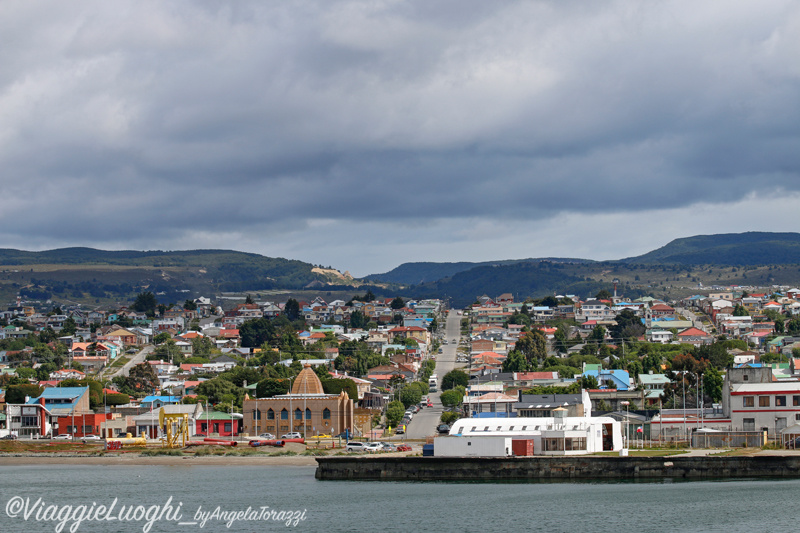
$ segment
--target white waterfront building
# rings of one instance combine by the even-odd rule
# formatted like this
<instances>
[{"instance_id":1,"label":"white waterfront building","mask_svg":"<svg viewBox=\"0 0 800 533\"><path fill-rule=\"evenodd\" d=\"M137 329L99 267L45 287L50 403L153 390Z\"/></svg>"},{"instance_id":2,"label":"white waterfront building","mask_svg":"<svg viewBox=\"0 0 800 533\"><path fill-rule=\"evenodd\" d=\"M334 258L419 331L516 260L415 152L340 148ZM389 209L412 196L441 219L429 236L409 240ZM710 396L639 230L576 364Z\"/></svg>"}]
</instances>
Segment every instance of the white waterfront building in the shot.
<instances>
[{"instance_id":1,"label":"white waterfront building","mask_svg":"<svg viewBox=\"0 0 800 533\"><path fill-rule=\"evenodd\" d=\"M513 455L508 443L515 440L526 440L533 441L533 455L552 456L581 455L604 451L621 451L623 446L622 423L609 417L565 417L566 409L561 408L554 411L554 417L517 418L464 418L458 420L452 425L449 436L436 438L434 442L434 456L508 456ZM491 439L502 441L503 445L493 446L481 439ZM471 453L474 449L477 453Z\"/></svg>"}]
</instances>

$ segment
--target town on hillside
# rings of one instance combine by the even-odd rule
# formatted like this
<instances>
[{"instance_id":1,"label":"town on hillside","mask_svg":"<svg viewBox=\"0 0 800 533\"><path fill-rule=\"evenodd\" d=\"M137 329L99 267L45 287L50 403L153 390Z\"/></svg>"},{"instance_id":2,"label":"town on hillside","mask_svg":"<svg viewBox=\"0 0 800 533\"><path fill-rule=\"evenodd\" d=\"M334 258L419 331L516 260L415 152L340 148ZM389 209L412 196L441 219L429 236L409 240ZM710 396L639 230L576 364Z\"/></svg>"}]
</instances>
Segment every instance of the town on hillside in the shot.
<instances>
[{"instance_id":1,"label":"town on hillside","mask_svg":"<svg viewBox=\"0 0 800 533\"><path fill-rule=\"evenodd\" d=\"M629 448L660 446L724 447L765 446L794 447L800 437L800 288L719 287L678 301L624 297L613 287L593 295L556 295L518 300L511 293L479 296L465 309L449 309L444 299L409 300L399 296L378 298L370 291L347 300L255 301L249 296L232 305L227 300L202 297L176 305L161 305L152 293L142 293L127 307L86 311L76 306L17 302L0 313L0 437L8 439L102 440L109 444L173 445L176 420L184 440L263 443L339 440L351 451L377 451L407 440L421 443L423 455L448 456L569 455L604 452L625 453Z\"/></svg>"}]
</instances>

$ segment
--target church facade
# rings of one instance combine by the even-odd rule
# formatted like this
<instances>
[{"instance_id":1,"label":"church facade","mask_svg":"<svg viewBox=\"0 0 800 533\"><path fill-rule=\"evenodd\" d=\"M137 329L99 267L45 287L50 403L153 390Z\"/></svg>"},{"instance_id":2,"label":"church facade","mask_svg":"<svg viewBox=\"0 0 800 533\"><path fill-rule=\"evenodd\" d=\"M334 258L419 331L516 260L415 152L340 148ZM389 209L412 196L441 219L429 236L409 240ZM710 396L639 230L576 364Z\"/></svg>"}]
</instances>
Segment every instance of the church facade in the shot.
<instances>
[{"instance_id":1,"label":"church facade","mask_svg":"<svg viewBox=\"0 0 800 533\"><path fill-rule=\"evenodd\" d=\"M290 393L269 398L245 398L243 405L244 426L243 432L252 435L258 435L262 433L271 433L278 437L289 432L297 432L310 438L316 435L336 435L348 429L352 432L354 423L354 402L345 391L338 394L325 394L321 382L310 365L306 365L294 380Z\"/></svg>"}]
</instances>

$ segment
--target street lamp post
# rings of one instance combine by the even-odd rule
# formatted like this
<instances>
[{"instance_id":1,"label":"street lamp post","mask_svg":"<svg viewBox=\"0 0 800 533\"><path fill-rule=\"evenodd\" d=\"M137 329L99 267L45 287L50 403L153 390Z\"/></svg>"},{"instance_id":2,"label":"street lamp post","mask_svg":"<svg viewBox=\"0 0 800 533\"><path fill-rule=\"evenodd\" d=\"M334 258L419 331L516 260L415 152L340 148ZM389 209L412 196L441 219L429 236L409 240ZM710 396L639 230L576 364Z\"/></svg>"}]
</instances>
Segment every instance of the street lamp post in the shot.
<instances>
[{"instance_id":1,"label":"street lamp post","mask_svg":"<svg viewBox=\"0 0 800 533\"><path fill-rule=\"evenodd\" d=\"M629 408L630 402L628 401L622 401L621 404L626 406L626 426L625 447L629 449Z\"/></svg>"},{"instance_id":2,"label":"street lamp post","mask_svg":"<svg viewBox=\"0 0 800 533\"><path fill-rule=\"evenodd\" d=\"M682 376L682 384L683 418L683 435L685 439L687 435L686 428L686 407L685 384L685 377L686 371L683 371Z\"/></svg>"}]
</instances>

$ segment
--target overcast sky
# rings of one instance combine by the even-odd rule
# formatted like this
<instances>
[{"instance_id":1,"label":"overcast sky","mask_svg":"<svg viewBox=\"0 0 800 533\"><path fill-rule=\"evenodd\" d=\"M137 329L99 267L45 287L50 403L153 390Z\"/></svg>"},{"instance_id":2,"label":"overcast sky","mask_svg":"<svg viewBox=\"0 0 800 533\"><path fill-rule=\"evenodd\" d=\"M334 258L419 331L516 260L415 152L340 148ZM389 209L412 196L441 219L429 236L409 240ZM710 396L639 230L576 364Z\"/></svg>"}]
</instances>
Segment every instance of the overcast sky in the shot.
<instances>
[{"instance_id":1,"label":"overcast sky","mask_svg":"<svg viewBox=\"0 0 800 533\"><path fill-rule=\"evenodd\" d=\"M383 272L409 261L467 261L550 256L614 259L645 253L681 236L754 230L799 231L800 220L800 2L596 1L509 2L477 0L336 2L332 1L41 2L4 0L0 12L0 247L40 250L78 245L109 249L234 249L328 265L360 275Z\"/></svg>"}]
</instances>

